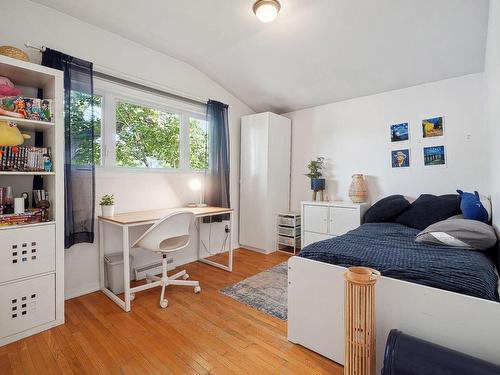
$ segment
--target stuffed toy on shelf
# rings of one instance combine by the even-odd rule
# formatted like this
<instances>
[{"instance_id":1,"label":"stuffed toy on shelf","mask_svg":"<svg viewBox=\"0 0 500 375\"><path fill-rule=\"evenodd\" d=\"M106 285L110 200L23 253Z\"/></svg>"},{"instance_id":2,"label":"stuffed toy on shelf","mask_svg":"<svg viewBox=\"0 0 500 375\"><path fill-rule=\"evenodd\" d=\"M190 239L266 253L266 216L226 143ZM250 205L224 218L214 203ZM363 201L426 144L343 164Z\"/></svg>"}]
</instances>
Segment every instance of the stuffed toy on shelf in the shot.
<instances>
[{"instance_id":1,"label":"stuffed toy on shelf","mask_svg":"<svg viewBox=\"0 0 500 375\"><path fill-rule=\"evenodd\" d=\"M0 121L0 146L18 146L24 143L25 139L30 139L31 137L30 135L21 133L19 129L16 124L3 121Z\"/></svg>"},{"instance_id":2,"label":"stuffed toy on shelf","mask_svg":"<svg viewBox=\"0 0 500 375\"><path fill-rule=\"evenodd\" d=\"M0 76L0 97L17 96L21 95L21 90L15 87L11 80L9 78Z\"/></svg>"}]
</instances>

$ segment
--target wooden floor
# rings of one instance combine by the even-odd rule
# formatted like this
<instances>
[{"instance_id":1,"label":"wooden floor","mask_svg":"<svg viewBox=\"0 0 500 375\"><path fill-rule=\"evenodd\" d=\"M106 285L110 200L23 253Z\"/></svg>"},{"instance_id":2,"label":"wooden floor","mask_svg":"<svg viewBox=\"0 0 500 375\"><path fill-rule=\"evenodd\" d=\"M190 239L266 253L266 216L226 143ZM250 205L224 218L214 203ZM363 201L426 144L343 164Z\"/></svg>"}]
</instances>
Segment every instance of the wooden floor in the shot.
<instances>
[{"instance_id":1,"label":"wooden floor","mask_svg":"<svg viewBox=\"0 0 500 375\"><path fill-rule=\"evenodd\" d=\"M286 338L286 322L260 312L221 294L220 289L286 260L288 255L280 253L265 255L241 249L235 252L234 269L231 273L197 262L185 266L192 279L201 281L202 294L194 295L192 288L173 286L167 288L168 307L164 310L159 307L159 288L137 293L130 313L124 312L100 292L90 294L66 301L66 324L0 348L0 374L166 374L324 374L339 375L343 373L341 366L300 346L288 342Z\"/></svg>"}]
</instances>

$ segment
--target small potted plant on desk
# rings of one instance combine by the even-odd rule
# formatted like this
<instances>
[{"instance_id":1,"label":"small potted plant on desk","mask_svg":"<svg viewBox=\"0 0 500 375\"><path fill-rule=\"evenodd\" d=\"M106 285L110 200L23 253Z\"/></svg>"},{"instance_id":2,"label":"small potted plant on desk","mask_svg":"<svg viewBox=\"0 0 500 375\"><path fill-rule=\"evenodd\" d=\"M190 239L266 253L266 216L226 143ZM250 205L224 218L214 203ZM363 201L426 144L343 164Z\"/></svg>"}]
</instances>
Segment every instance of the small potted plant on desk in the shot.
<instances>
[{"instance_id":1,"label":"small potted plant on desk","mask_svg":"<svg viewBox=\"0 0 500 375\"><path fill-rule=\"evenodd\" d=\"M114 196L112 195L107 195L109 194L102 196L100 203L102 210L102 216L109 217L115 216L114 215Z\"/></svg>"},{"instance_id":2,"label":"small potted plant on desk","mask_svg":"<svg viewBox=\"0 0 500 375\"><path fill-rule=\"evenodd\" d=\"M323 201L323 192L325 189L325 180L322 176L322 171L324 167L324 157L318 157L316 160L312 160L308 165L309 172L305 175L311 179L311 190L313 191L312 198L315 201L317 197L317 192L320 192L320 200Z\"/></svg>"}]
</instances>

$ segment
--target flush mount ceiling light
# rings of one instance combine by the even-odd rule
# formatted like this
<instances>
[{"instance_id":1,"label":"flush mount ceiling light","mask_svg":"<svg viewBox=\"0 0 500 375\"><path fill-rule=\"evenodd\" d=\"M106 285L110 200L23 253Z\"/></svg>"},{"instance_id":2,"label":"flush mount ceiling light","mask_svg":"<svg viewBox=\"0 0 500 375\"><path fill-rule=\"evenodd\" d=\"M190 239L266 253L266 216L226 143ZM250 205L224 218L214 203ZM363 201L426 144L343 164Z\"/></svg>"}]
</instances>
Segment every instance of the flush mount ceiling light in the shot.
<instances>
[{"instance_id":1,"label":"flush mount ceiling light","mask_svg":"<svg viewBox=\"0 0 500 375\"><path fill-rule=\"evenodd\" d=\"M281 7L279 1L275 0L257 0L253 6L253 11L257 17L261 22L267 23L272 21L276 18Z\"/></svg>"}]
</instances>

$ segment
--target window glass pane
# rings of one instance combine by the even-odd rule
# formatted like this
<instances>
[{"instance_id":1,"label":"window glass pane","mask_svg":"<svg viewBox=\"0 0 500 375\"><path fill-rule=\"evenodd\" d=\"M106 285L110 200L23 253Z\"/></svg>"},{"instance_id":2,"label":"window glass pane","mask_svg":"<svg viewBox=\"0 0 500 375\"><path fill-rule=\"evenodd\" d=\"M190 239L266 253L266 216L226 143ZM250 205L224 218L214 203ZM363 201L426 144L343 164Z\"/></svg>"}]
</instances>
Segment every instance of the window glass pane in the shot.
<instances>
[{"instance_id":1,"label":"window glass pane","mask_svg":"<svg viewBox=\"0 0 500 375\"><path fill-rule=\"evenodd\" d=\"M180 118L178 114L165 112L152 108L119 101L116 105L116 165L123 167L158 168L179 168L179 148Z\"/></svg>"},{"instance_id":2,"label":"window glass pane","mask_svg":"<svg viewBox=\"0 0 500 375\"><path fill-rule=\"evenodd\" d=\"M208 139L207 124L206 120L196 119L198 118L189 118L189 131L190 153L190 167L193 169L208 169L208 162L207 145Z\"/></svg>"},{"instance_id":3,"label":"window glass pane","mask_svg":"<svg viewBox=\"0 0 500 375\"><path fill-rule=\"evenodd\" d=\"M71 91L70 96L71 125L72 145L72 164L77 165L89 165L93 162L97 165L101 165L101 136L102 114L102 106L103 100L102 96L97 95L91 96L88 94L76 91ZM93 154L91 151L93 142L94 147ZM93 136L92 133L92 122L93 124Z\"/></svg>"}]
</instances>

